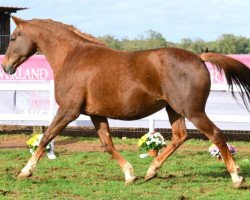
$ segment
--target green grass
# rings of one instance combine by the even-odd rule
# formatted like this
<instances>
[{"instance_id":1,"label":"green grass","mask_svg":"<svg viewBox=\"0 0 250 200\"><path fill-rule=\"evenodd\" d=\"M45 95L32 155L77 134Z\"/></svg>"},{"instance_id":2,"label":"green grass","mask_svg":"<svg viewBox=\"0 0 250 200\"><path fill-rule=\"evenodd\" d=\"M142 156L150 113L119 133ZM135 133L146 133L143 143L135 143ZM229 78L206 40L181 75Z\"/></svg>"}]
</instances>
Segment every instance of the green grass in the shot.
<instances>
[{"instance_id":1,"label":"green grass","mask_svg":"<svg viewBox=\"0 0 250 200\"><path fill-rule=\"evenodd\" d=\"M233 189L231 179L223 163L218 161L210 156L206 149L210 146L210 142L195 140L190 140L167 160L159 172L158 177L148 182L144 182L143 178L153 158L139 159L140 151L122 151L121 153L133 166L136 174L139 178L134 185L128 186L124 186L124 176L117 164L107 153L101 152L84 152L80 153L58 152L58 158L52 161L44 157L39 163L36 170L31 178L24 180L18 180L16 177L20 170L26 163L30 155L26 149L4 149L0 150L0 199L88 199L124 199L128 200L145 199L169 199L173 200L177 199L201 199L232 200L237 199L246 200L250 199L250 186L249 182L250 172L250 143L244 142L229 142L240 150L236 155L236 162L241 166L242 174L246 178L246 182L244 187L240 189ZM136 144L138 140L134 139L121 140L119 139L114 139L114 143L119 144ZM92 138L88 141L99 143L99 139ZM85 138L77 138L80 140L88 140Z\"/></svg>"}]
</instances>

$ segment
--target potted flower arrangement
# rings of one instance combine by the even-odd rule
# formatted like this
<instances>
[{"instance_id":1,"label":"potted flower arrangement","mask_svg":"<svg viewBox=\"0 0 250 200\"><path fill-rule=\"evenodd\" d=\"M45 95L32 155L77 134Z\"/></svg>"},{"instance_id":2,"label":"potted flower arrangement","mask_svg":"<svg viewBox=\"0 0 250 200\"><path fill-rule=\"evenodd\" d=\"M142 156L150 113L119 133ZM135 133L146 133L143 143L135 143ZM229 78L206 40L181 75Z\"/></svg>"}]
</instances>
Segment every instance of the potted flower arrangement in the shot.
<instances>
[{"instance_id":1,"label":"potted flower arrangement","mask_svg":"<svg viewBox=\"0 0 250 200\"><path fill-rule=\"evenodd\" d=\"M141 149L148 151L148 155L151 156L157 156L160 149L166 146L166 143L163 136L158 132L154 132L152 133L148 133L141 137L138 142L138 145L140 148Z\"/></svg>"},{"instance_id":2,"label":"potted flower arrangement","mask_svg":"<svg viewBox=\"0 0 250 200\"><path fill-rule=\"evenodd\" d=\"M211 156L215 157L219 160L223 159L222 158L221 154L218 148L215 144L212 144L209 148L208 150L211 155ZM231 155L235 155L236 151L236 148L233 146L227 143L228 148L231 154Z\"/></svg>"},{"instance_id":3,"label":"potted flower arrangement","mask_svg":"<svg viewBox=\"0 0 250 200\"><path fill-rule=\"evenodd\" d=\"M27 145L31 154L33 154L37 148L43 136L43 134L35 134L34 136L30 138L27 142ZM54 153L54 141L51 141L46 147L46 152L49 159L55 159L56 157Z\"/></svg>"}]
</instances>

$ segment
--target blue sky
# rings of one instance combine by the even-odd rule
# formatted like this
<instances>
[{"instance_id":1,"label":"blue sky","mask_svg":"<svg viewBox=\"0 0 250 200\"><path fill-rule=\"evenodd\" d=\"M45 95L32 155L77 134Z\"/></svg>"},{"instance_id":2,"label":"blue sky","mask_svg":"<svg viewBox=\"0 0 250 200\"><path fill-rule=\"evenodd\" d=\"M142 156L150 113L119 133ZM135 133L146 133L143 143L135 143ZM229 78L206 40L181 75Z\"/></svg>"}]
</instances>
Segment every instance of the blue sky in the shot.
<instances>
[{"instance_id":1,"label":"blue sky","mask_svg":"<svg viewBox=\"0 0 250 200\"><path fill-rule=\"evenodd\" d=\"M0 6L19 6L30 8L24 11L18 11L15 15L24 19L41 18L49 18L69 24L74 25L82 31L97 36L101 36L106 34L110 34L120 39L125 38L136 38L150 29L160 32L169 41L178 42L183 38L187 38L196 39L200 38L209 41L217 39L224 33L231 33L240 36L250 37L250 0L74 0L0 0Z\"/></svg>"}]
</instances>

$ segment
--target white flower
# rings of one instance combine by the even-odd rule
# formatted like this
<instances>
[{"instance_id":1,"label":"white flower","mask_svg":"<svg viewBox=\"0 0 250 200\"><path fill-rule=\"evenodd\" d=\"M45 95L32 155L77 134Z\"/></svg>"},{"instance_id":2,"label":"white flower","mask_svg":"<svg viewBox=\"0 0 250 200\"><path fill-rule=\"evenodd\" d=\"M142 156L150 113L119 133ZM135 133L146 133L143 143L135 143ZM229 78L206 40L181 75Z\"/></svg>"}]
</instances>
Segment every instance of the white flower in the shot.
<instances>
[{"instance_id":1,"label":"white flower","mask_svg":"<svg viewBox=\"0 0 250 200\"><path fill-rule=\"evenodd\" d=\"M142 144L138 145L141 146L143 148L145 148L147 150L152 148L153 149L160 149L164 147L166 143L165 142L163 137L159 132L156 132L152 133L148 133L141 137L142 138L138 141L140 142L141 140Z\"/></svg>"},{"instance_id":2,"label":"white flower","mask_svg":"<svg viewBox=\"0 0 250 200\"><path fill-rule=\"evenodd\" d=\"M151 135L148 137L150 140L154 139L154 137L155 136Z\"/></svg>"},{"instance_id":3,"label":"white flower","mask_svg":"<svg viewBox=\"0 0 250 200\"><path fill-rule=\"evenodd\" d=\"M154 133L155 137L161 137L161 134L158 132L156 132Z\"/></svg>"}]
</instances>

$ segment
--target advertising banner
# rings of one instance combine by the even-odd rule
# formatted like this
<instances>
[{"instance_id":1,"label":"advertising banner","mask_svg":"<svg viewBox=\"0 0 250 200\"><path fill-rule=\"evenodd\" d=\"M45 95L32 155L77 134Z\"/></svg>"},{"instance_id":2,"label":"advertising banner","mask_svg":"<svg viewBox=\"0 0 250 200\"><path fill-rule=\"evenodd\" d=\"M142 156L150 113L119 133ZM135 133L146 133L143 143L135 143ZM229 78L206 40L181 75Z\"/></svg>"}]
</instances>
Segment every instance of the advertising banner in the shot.
<instances>
[{"instance_id":1,"label":"advertising banner","mask_svg":"<svg viewBox=\"0 0 250 200\"><path fill-rule=\"evenodd\" d=\"M5 74L2 68L0 70L0 81L39 81L37 80L44 81L53 80L53 73L49 64L45 57L42 55L34 55L25 62L20 66L18 68L15 74L11 75ZM3 55L0 55L0 63L2 63Z\"/></svg>"}]
</instances>

